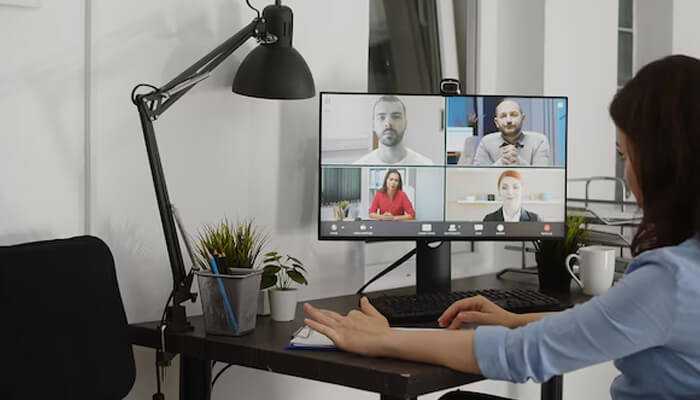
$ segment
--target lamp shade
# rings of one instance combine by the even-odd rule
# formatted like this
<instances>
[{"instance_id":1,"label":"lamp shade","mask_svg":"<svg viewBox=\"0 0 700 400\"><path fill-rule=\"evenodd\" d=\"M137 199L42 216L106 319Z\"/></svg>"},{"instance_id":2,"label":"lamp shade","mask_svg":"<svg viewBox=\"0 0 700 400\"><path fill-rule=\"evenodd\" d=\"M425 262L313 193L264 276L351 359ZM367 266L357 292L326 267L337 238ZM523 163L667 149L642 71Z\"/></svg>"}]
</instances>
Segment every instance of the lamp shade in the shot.
<instances>
[{"instance_id":1,"label":"lamp shade","mask_svg":"<svg viewBox=\"0 0 700 400\"><path fill-rule=\"evenodd\" d=\"M293 47L280 47L273 45L260 45L250 52L238 69L233 82L233 91L246 96L275 99L303 99L315 96L315 87L312 75L306 63L300 54Z\"/></svg>"},{"instance_id":2,"label":"lamp shade","mask_svg":"<svg viewBox=\"0 0 700 400\"><path fill-rule=\"evenodd\" d=\"M293 17L292 10L288 7L280 5L270 5L263 10L263 17L266 21L268 32L276 36L277 42L270 44L262 43L249 53L238 69L233 82L233 92L247 96L274 99L305 99L315 96L315 87L311 71L302 56L292 46L292 35Z\"/></svg>"}]
</instances>

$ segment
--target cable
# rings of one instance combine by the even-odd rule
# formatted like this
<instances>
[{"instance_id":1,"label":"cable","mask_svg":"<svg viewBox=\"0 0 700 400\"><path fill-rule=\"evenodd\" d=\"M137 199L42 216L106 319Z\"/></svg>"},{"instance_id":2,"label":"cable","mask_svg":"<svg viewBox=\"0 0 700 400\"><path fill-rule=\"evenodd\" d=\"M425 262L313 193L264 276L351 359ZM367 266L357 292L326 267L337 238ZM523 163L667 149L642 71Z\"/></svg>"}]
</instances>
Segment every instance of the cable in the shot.
<instances>
[{"instance_id":1,"label":"cable","mask_svg":"<svg viewBox=\"0 0 700 400\"><path fill-rule=\"evenodd\" d=\"M158 364L158 357L156 353L155 369L157 385L157 391L153 398L159 394L162 394L161 387L160 371L160 367Z\"/></svg>"},{"instance_id":2,"label":"cable","mask_svg":"<svg viewBox=\"0 0 700 400\"><path fill-rule=\"evenodd\" d=\"M173 289L170 294L165 304L160 322L160 326L162 326L164 324L166 316L168 306L170 302L173 298L174 297L175 289Z\"/></svg>"},{"instance_id":3,"label":"cable","mask_svg":"<svg viewBox=\"0 0 700 400\"><path fill-rule=\"evenodd\" d=\"M235 364L228 364L224 367L217 373L212 381L211 385L213 389L213 387L220 376L229 368Z\"/></svg>"},{"instance_id":4,"label":"cable","mask_svg":"<svg viewBox=\"0 0 700 400\"><path fill-rule=\"evenodd\" d=\"M157 387L157 392L153 395L152 400L160 400L164 399L164 395L161 391L161 383L160 368L158 356L160 351L165 351L164 347L163 349L156 351L155 367ZM162 329L163 325L164 325L168 307L170 303L174 296L176 290L174 288L170 293L169 297L166 301L163 311L158 329ZM149 86L151 85L141 84L145 86ZM192 271L189 272L192 273Z\"/></svg>"},{"instance_id":5,"label":"cable","mask_svg":"<svg viewBox=\"0 0 700 400\"><path fill-rule=\"evenodd\" d=\"M418 249L414 248L411 250L389 266L379 273L372 278L359 289L356 293L358 295L362 294L363 292L369 285L385 275L395 269L414 255L415 255Z\"/></svg>"},{"instance_id":6,"label":"cable","mask_svg":"<svg viewBox=\"0 0 700 400\"><path fill-rule=\"evenodd\" d=\"M249 8L250 8L256 12L258 20L260 17L260 11L256 8L252 6L249 0L245 0Z\"/></svg>"}]
</instances>

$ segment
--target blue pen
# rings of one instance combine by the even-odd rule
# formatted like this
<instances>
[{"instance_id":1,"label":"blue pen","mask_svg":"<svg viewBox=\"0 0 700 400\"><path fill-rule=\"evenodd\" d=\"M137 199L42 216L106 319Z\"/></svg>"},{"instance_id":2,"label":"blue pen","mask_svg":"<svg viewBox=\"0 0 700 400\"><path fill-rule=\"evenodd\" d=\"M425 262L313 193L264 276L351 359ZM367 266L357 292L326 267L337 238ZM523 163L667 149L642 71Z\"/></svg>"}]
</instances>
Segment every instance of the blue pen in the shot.
<instances>
[{"instance_id":1,"label":"blue pen","mask_svg":"<svg viewBox=\"0 0 700 400\"><path fill-rule=\"evenodd\" d=\"M220 277L216 277L219 287L223 299L225 311L227 315L227 320L229 327L232 331L237 332L238 330L238 324L234 313L230 303L224 286L223 281ZM213 274L219 275L219 270L215 258L211 257L209 261Z\"/></svg>"}]
</instances>

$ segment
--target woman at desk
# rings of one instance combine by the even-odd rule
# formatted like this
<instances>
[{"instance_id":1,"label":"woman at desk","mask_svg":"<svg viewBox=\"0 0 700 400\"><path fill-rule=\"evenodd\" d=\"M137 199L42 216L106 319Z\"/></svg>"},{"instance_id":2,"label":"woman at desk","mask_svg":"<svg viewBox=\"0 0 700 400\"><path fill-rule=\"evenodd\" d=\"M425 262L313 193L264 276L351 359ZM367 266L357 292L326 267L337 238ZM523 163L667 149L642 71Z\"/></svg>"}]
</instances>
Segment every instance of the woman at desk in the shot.
<instances>
[{"instance_id":1,"label":"woman at desk","mask_svg":"<svg viewBox=\"0 0 700 400\"><path fill-rule=\"evenodd\" d=\"M513 314L480 297L460 300L449 307L437 321L448 330L435 332L405 332L390 329L385 318L372 307L366 298L361 299L361 310L342 316L305 305L308 325L329 337L342 349L371 356L393 357L442 365L469 373L479 373L488 378L517 382L532 380L543 382L556 375L611 360L622 374L613 381L610 392L614 399L700 399L700 245L700 186L697 175L700 165L700 60L684 56L670 56L647 65L615 95L609 110L618 132L619 151L625 159L625 177L645 216L632 242L633 260L622 279L605 293L571 309L553 314ZM477 330L458 330L463 323L477 323Z\"/></svg>"},{"instance_id":2,"label":"woman at desk","mask_svg":"<svg viewBox=\"0 0 700 400\"><path fill-rule=\"evenodd\" d=\"M539 221L539 216L535 213L522 208L522 192L523 182L521 174L517 171L511 170L506 170L499 176L497 184L500 196L502 200L502 207L492 213L488 214L484 217L483 221L514 222L519 222L528 221L535 222Z\"/></svg>"},{"instance_id":3,"label":"woman at desk","mask_svg":"<svg viewBox=\"0 0 700 400\"><path fill-rule=\"evenodd\" d=\"M374 220L411 220L415 219L415 212L409 198L403 191L403 186L401 174L397 169L389 169L386 173L382 187L376 192L369 209L369 217Z\"/></svg>"}]
</instances>

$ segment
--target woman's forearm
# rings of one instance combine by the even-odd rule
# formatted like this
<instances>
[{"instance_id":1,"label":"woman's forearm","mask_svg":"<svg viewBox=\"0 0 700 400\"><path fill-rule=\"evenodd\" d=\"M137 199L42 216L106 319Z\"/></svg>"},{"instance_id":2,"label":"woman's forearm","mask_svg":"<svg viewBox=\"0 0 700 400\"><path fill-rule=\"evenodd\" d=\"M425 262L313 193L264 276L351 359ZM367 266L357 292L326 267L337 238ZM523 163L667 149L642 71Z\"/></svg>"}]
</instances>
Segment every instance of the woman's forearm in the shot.
<instances>
[{"instance_id":1,"label":"woman's forearm","mask_svg":"<svg viewBox=\"0 0 700 400\"><path fill-rule=\"evenodd\" d=\"M415 217L409 214L404 214L402 215L394 216L394 220L411 220L415 219Z\"/></svg>"},{"instance_id":2,"label":"woman's forearm","mask_svg":"<svg viewBox=\"0 0 700 400\"><path fill-rule=\"evenodd\" d=\"M381 356L406 360L440 365L466 373L481 374L474 354L473 342L474 330L417 331L410 331L393 329L391 335L387 336L382 347Z\"/></svg>"},{"instance_id":3,"label":"woman's forearm","mask_svg":"<svg viewBox=\"0 0 700 400\"><path fill-rule=\"evenodd\" d=\"M536 313L522 314L518 315L518 327L527 325L528 324L532 322L535 322L540 320L546 316L552 314L552 312L543 312L541 313Z\"/></svg>"}]
</instances>

